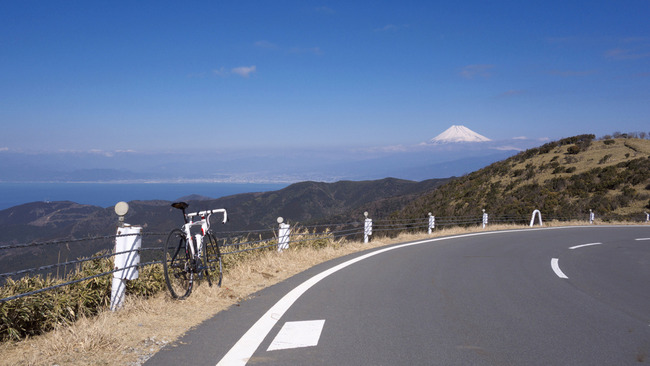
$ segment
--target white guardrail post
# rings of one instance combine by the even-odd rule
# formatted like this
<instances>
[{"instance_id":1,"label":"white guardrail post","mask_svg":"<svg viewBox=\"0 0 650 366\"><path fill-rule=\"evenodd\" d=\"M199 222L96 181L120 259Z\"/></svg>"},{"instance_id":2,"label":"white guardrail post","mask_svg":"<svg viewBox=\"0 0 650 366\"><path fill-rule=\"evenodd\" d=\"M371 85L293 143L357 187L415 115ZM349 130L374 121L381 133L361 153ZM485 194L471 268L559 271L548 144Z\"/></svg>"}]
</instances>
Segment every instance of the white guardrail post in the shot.
<instances>
[{"instance_id":1,"label":"white guardrail post","mask_svg":"<svg viewBox=\"0 0 650 366\"><path fill-rule=\"evenodd\" d=\"M290 230L290 225L282 222L285 220L281 217L277 217L277 221L279 225L278 238L278 253L289 248Z\"/></svg>"},{"instance_id":2,"label":"white guardrail post","mask_svg":"<svg viewBox=\"0 0 650 366\"><path fill-rule=\"evenodd\" d=\"M650 213L646 212L644 212L646 216L646 220L644 221L649 222L650 222Z\"/></svg>"},{"instance_id":3,"label":"white guardrail post","mask_svg":"<svg viewBox=\"0 0 650 366\"><path fill-rule=\"evenodd\" d=\"M536 214L539 219L539 225L542 226L543 226L541 213L540 210L537 209L533 211L533 212L530 223L530 227L533 227Z\"/></svg>"},{"instance_id":4,"label":"white guardrail post","mask_svg":"<svg viewBox=\"0 0 650 366\"><path fill-rule=\"evenodd\" d=\"M134 226L124 223L124 216L128 211L128 204L125 202L119 202L115 207L115 211L119 217L119 224L115 244L115 253L121 253L114 256L114 266L116 271L113 273L110 310L113 311L120 309L123 305L127 280L137 279L139 275L137 266L140 262L140 256L139 251L141 247L142 239L142 226Z\"/></svg>"},{"instance_id":5,"label":"white guardrail post","mask_svg":"<svg viewBox=\"0 0 650 366\"><path fill-rule=\"evenodd\" d=\"M435 227L435 215L434 217L430 211L428 214L429 219L428 226L428 234L432 234L432 231Z\"/></svg>"},{"instance_id":6,"label":"white guardrail post","mask_svg":"<svg viewBox=\"0 0 650 366\"><path fill-rule=\"evenodd\" d=\"M593 211L591 210L593 209L589 209L590 214L589 215L589 223L592 224L593 224L595 217L595 215Z\"/></svg>"},{"instance_id":7,"label":"white guardrail post","mask_svg":"<svg viewBox=\"0 0 650 366\"><path fill-rule=\"evenodd\" d=\"M364 212L365 219L364 224L364 243L368 243L369 242L369 238L372 234L372 219L368 218L368 211Z\"/></svg>"},{"instance_id":8,"label":"white guardrail post","mask_svg":"<svg viewBox=\"0 0 650 366\"><path fill-rule=\"evenodd\" d=\"M482 220L482 227L485 228L488 224L488 215L485 211L485 209L482 209L483 213Z\"/></svg>"}]
</instances>

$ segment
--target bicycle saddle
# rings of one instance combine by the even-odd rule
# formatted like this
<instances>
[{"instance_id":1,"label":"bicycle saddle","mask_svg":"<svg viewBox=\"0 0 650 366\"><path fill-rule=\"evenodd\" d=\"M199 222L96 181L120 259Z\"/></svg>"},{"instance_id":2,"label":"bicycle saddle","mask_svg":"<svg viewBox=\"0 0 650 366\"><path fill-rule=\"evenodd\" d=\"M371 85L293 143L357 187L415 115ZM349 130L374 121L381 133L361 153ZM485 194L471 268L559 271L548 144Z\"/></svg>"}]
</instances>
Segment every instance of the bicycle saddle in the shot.
<instances>
[{"instance_id":1,"label":"bicycle saddle","mask_svg":"<svg viewBox=\"0 0 650 366\"><path fill-rule=\"evenodd\" d=\"M185 202L176 202L171 204L172 207L183 210L187 208L189 205Z\"/></svg>"}]
</instances>

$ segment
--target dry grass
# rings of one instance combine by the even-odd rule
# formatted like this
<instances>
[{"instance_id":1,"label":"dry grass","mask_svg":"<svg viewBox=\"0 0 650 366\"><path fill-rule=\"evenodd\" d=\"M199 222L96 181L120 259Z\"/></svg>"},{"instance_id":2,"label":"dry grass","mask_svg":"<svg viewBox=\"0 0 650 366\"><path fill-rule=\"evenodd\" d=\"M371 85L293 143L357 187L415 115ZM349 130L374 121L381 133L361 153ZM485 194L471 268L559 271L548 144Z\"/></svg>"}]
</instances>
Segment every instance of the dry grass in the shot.
<instances>
[{"instance_id":1,"label":"dry grass","mask_svg":"<svg viewBox=\"0 0 650 366\"><path fill-rule=\"evenodd\" d=\"M117 312L104 311L95 317L83 319L70 326L63 326L44 335L17 342L7 342L0 345L1 365L139 365L166 344L178 338L190 329L221 311L246 299L260 289L282 281L319 263L359 251L395 243L473 232L485 231L479 227L471 228L453 228L436 230L433 235L421 234L404 234L392 239L377 239L368 244L353 242L339 242L325 248L317 249L306 247L293 248L282 253L272 252L262 253L238 264L224 276L223 288L209 287L204 284L196 287L191 297L181 302L172 300L166 292L147 300L128 298L123 309ZM511 225L489 226L489 230L502 230L526 227ZM549 222L545 226L584 225L586 222L560 223ZM176 317L182 306L184 316Z\"/></svg>"},{"instance_id":2,"label":"dry grass","mask_svg":"<svg viewBox=\"0 0 650 366\"><path fill-rule=\"evenodd\" d=\"M645 157L650 155L650 140L634 139L619 139L614 140L614 144L608 145L601 141L594 140L589 148L576 155L567 154L567 150L572 145L566 145L555 148L551 153L537 155L530 158L525 161L513 164L513 169L524 169L528 163L538 167L550 163L554 159L566 168L573 167L577 170L572 173L562 173L552 174L550 169L535 174L535 179L541 182L558 177L567 177L585 172L596 167L605 167L641 157ZM604 155L612 155L606 162L599 163ZM576 160L572 162L565 162L566 158ZM507 184L511 182L503 182Z\"/></svg>"}]
</instances>

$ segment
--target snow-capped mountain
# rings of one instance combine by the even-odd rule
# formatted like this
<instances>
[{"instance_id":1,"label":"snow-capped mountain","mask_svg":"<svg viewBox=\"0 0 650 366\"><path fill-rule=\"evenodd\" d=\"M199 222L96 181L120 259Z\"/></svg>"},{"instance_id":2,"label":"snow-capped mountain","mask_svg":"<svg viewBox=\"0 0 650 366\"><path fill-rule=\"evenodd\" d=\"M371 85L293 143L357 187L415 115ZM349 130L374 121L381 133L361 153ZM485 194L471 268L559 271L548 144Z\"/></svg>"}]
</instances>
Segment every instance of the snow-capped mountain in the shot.
<instances>
[{"instance_id":1,"label":"snow-capped mountain","mask_svg":"<svg viewBox=\"0 0 650 366\"><path fill-rule=\"evenodd\" d=\"M460 125L452 125L452 126L434 138L430 140L430 143L445 143L468 142L486 142L492 140L475 132L464 126Z\"/></svg>"}]
</instances>

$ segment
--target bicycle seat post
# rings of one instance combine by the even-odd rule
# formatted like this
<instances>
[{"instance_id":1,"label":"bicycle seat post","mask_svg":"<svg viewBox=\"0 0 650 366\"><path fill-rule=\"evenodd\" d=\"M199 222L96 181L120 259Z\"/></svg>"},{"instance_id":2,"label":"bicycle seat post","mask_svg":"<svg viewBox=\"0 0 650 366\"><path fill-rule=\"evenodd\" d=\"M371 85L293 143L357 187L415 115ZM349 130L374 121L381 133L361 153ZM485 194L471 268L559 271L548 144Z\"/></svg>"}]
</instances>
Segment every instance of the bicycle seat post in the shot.
<instances>
[{"instance_id":1,"label":"bicycle seat post","mask_svg":"<svg viewBox=\"0 0 650 366\"><path fill-rule=\"evenodd\" d=\"M171 204L172 207L179 209L182 211L184 220L187 225L188 221L185 209L189 206L186 202L176 202Z\"/></svg>"}]
</instances>

